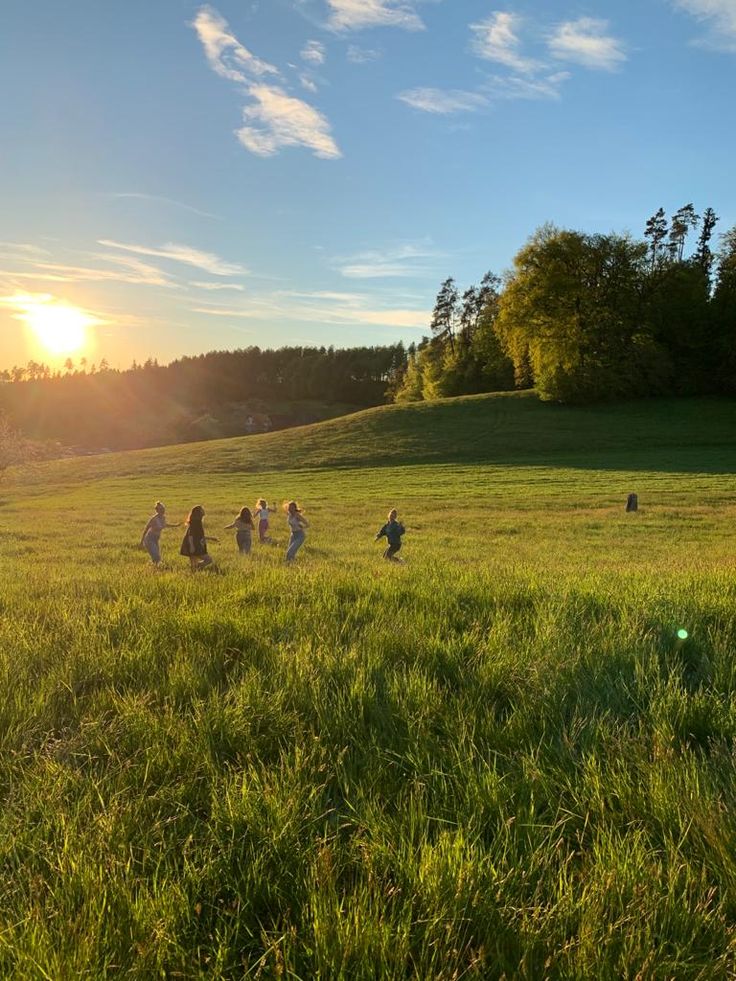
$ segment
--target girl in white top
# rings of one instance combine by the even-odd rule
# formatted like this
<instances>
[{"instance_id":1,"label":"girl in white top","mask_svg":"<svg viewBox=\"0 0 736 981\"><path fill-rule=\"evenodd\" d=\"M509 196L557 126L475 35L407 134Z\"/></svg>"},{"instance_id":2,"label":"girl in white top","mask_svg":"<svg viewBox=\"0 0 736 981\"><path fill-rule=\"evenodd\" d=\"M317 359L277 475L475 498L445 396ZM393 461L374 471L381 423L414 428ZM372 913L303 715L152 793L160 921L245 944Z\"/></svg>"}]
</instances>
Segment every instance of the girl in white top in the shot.
<instances>
[{"instance_id":1,"label":"girl in white top","mask_svg":"<svg viewBox=\"0 0 736 981\"><path fill-rule=\"evenodd\" d=\"M289 543L286 554L286 561L291 563L299 549L304 542L306 536L305 529L309 526L300 509L295 501L291 501L284 505L287 515L287 521L291 532Z\"/></svg>"},{"instance_id":2,"label":"girl in white top","mask_svg":"<svg viewBox=\"0 0 736 981\"><path fill-rule=\"evenodd\" d=\"M262 543L270 543L271 540L268 534L269 526L269 513L275 513L275 509L268 507L267 503L265 499L259 499L256 504L256 508L253 517L258 521L259 541Z\"/></svg>"},{"instance_id":3,"label":"girl in white top","mask_svg":"<svg viewBox=\"0 0 736 981\"><path fill-rule=\"evenodd\" d=\"M166 508L160 501L155 504L155 513L149 520L143 532L140 545L147 550L154 565L159 566L162 562L160 547L160 537L163 529L173 527L166 521Z\"/></svg>"}]
</instances>

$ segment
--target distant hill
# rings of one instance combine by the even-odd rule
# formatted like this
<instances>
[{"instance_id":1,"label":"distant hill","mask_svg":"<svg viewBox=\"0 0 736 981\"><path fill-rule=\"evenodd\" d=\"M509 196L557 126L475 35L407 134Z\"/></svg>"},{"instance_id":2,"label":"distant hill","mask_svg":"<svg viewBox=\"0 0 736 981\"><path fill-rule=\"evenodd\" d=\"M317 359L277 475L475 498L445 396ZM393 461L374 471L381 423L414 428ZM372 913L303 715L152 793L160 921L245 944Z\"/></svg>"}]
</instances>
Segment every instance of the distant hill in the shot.
<instances>
[{"instance_id":1,"label":"distant hill","mask_svg":"<svg viewBox=\"0 0 736 981\"><path fill-rule=\"evenodd\" d=\"M736 401L703 398L646 400L591 407L567 407L542 402L531 392L461 397L431 402L383 406L333 420L280 432L62 461L45 464L49 476L64 481L152 474L239 473L343 467L381 467L436 463L555 464L581 467L730 472L736 469Z\"/></svg>"}]
</instances>

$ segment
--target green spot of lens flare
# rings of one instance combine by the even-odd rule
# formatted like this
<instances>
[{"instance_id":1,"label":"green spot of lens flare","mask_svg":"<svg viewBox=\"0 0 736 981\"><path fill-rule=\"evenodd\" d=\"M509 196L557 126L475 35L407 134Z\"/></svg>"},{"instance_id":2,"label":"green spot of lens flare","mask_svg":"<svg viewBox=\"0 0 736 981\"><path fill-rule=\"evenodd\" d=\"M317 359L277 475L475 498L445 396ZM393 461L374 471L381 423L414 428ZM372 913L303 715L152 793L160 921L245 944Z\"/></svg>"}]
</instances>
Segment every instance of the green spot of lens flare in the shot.
<instances>
[{"instance_id":1,"label":"green spot of lens flare","mask_svg":"<svg viewBox=\"0 0 736 981\"><path fill-rule=\"evenodd\" d=\"M689 635L687 630L681 628L677 632L677 636L679 640L685 640L687 639Z\"/></svg>"}]
</instances>

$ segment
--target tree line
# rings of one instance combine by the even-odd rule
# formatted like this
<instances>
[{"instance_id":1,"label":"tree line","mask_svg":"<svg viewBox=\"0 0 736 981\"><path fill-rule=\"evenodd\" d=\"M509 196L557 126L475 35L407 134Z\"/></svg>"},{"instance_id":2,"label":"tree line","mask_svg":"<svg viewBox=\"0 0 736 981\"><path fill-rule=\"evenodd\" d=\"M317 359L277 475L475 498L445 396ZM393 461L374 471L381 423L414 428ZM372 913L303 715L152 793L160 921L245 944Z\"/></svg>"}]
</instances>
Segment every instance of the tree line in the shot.
<instances>
[{"instance_id":1,"label":"tree line","mask_svg":"<svg viewBox=\"0 0 736 981\"><path fill-rule=\"evenodd\" d=\"M72 447L123 449L239 434L298 424L385 402L387 390L403 375L407 356L402 344L347 349L295 347L264 351L256 347L233 351L216 351L193 357L183 357L163 367L153 359L124 370L67 361L63 373L32 362L24 368L15 367L0 374L0 407L20 430L34 439L55 440Z\"/></svg>"},{"instance_id":2,"label":"tree line","mask_svg":"<svg viewBox=\"0 0 736 981\"><path fill-rule=\"evenodd\" d=\"M405 374L391 395L399 402L533 386L543 399L575 403L653 395L736 394L736 227L720 236L720 246L712 247L718 217L711 207L699 215L689 203L668 218L662 207L647 221L642 239L614 233L592 234L543 224L515 256L513 268L502 280L491 273L461 294L451 277L439 289L430 326L431 334L409 350Z\"/></svg>"}]
</instances>

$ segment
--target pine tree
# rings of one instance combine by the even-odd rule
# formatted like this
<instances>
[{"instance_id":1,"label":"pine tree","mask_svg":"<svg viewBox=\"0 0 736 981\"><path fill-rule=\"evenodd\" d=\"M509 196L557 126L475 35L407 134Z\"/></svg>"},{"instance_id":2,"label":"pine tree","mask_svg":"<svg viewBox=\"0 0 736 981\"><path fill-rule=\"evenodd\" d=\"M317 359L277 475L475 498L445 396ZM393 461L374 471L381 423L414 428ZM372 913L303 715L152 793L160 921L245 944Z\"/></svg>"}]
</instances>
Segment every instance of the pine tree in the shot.
<instances>
[{"instance_id":1,"label":"pine tree","mask_svg":"<svg viewBox=\"0 0 736 981\"><path fill-rule=\"evenodd\" d=\"M660 207L656 213L646 223L644 236L649 242L650 267L653 271L657 263L663 242L667 236L668 230L668 225L664 209Z\"/></svg>"}]
</instances>

